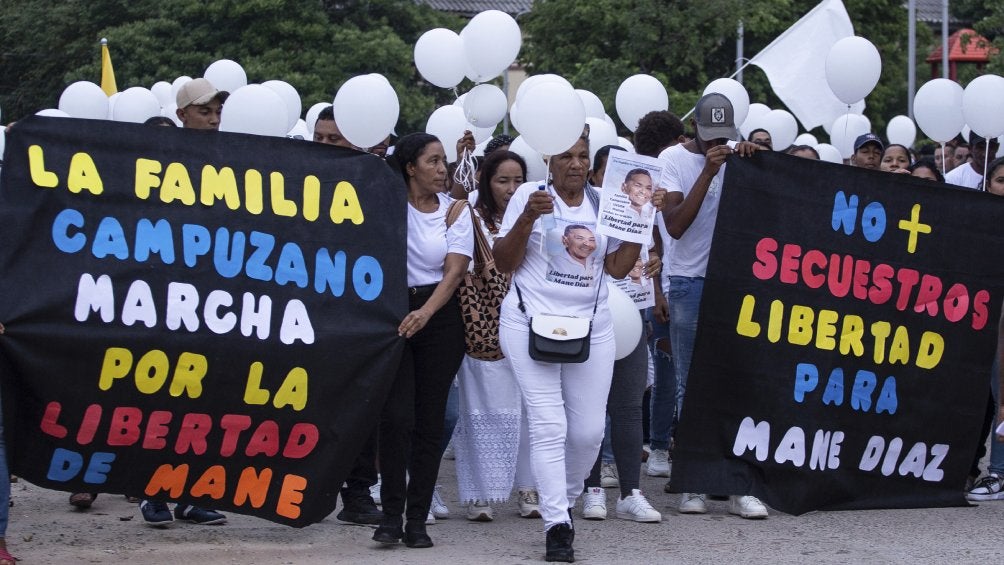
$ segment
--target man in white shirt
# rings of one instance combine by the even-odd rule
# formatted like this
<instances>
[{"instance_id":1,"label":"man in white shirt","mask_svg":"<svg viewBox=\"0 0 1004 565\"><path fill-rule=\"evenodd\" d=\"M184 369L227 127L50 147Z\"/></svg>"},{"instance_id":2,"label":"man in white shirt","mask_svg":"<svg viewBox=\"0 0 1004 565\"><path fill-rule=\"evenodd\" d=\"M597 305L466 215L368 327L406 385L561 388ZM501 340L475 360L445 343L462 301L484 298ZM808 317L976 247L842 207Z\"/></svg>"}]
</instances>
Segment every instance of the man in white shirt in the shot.
<instances>
[{"instance_id":1,"label":"man in white shirt","mask_svg":"<svg viewBox=\"0 0 1004 565\"><path fill-rule=\"evenodd\" d=\"M987 160L987 155L995 156L999 148L999 143L997 139L993 138L989 140L989 147L986 139L970 131L969 138L970 160L949 171L945 176L945 182L956 185L974 189L979 189L982 182L984 170Z\"/></svg>"},{"instance_id":2,"label":"man in white shirt","mask_svg":"<svg viewBox=\"0 0 1004 565\"><path fill-rule=\"evenodd\" d=\"M746 157L763 148L751 142L740 142L732 148L728 142L740 138L735 125L732 103L723 94L711 93L702 97L696 107L692 124L696 132L696 138L663 151L664 167L661 186L668 191L663 212L669 234L676 240L669 266L670 282L669 317L672 321L670 335L678 384L677 413L682 414L682 402L695 343L699 309L712 238L715 227L725 168L725 160L732 152ZM762 519L767 517L767 509L755 496L731 496L730 512L745 518ZM680 513L702 514L707 512L704 494L684 493L679 508Z\"/></svg>"}]
</instances>

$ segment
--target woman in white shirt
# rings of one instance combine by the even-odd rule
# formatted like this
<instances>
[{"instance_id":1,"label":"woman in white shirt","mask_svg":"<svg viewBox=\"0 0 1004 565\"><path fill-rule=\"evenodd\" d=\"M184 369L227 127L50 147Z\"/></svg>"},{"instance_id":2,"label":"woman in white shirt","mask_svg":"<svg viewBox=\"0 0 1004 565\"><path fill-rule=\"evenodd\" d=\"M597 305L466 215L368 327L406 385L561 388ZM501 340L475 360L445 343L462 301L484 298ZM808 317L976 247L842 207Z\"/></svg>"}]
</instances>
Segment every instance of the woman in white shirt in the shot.
<instances>
[{"instance_id":1,"label":"woman in white shirt","mask_svg":"<svg viewBox=\"0 0 1004 565\"><path fill-rule=\"evenodd\" d=\"M407 340L397 376L384 406L380 424L379 455L382 479L381 494L384 517L373 536L374 541L394 544L403 539L407 547L424 548L434 545L424 529L440 464L440 448L448 391L464 355L464 328L455 292L473 254L473 232L469 216L460 218L450 226L446 226L446 212L451 201L445 193L446 159L443 147L435 136L419 133L401 137L389 162L401 172L408 192L407 273L410 311L399 324L399 335ZM402 530L402 513L407 520Z\"/></svg>"},{"instance_id":2,"label":"woman in white shirt","mask_svg":"<svg viewBox=\"0 0 1004 565\"><path fill-rule=\"evenodd\" d=\"M488 361L465 356L458 375L459 395L459 417L453 439L456 458L456 469L460 500L468 505L467 518L474 521L489 521L493 519L493 510L489 503L507 501L515 484L520 515L527 518L539 518L538 495L529 460L529 445L525 414L522 409L522 398L508 359ZM488 242L492 243L497 235L509 200L526 178L526 163L518 154L505 150L496 150L486 158L479 172L480 179L474 211Z\"/></svg>"},{"instance_id":3,"label":"woman in white shirt","mask_svg":"<svg viewBox=\"0 0 1004 565\"><path fill-rule=\"evenodd\" d=\"M615 348L603 272L615 278L625 278L639 256L640 244L624 243L596 234L598 198L586 194L590 159L587 132L568 150L551 158L550 172L554 179L545 186L530 182L520 187L510 200L494 249L496 264L501 270L514 272L513 286L502 305L500 337L503 352L510 361L524 399L529 425L532 470L537 481L541 514L546 526L546 561L574 561L571 509L582 490L584 480L594 463L603 436L606 402L611 380ZM562 364L538 362L529 357L529 317L545 313L564 314L592 319L590 355L584 363ZM595 250L586 258L592 274L564 272L561 241L566 226L583 236ZM521 301L525 306L525 315L518 306Z\"/></svg>"}]
</instances>

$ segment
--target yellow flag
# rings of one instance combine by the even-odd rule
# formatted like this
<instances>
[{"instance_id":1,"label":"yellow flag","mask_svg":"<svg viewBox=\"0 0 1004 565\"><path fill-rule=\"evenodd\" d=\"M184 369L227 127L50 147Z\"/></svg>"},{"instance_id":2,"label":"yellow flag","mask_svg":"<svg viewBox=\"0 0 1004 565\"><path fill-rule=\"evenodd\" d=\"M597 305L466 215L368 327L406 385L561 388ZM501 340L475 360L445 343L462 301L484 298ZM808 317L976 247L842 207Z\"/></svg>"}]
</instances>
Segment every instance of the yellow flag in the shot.
<instances>
[{"instance_id":1,"label":"yellow flag","mask_svg":"<svg viewBox=\"0 0 1004 565\"><path fill-rule=\"evenodd\" d=\"M109 97L118 92L111 60L110 54L107 43L107 39L102 38L101 42L102 60L101 88L105 93Z\"/></svg>"}]
</instances>

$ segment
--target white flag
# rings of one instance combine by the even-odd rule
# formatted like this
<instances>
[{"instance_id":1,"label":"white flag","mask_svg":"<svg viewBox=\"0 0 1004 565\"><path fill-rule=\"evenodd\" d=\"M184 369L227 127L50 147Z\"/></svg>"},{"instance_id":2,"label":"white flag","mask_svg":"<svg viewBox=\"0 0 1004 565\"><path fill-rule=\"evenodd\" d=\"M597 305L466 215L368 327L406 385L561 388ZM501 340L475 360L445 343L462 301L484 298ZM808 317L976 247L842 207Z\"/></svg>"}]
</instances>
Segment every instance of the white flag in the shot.
<instances>
[{"instance_id":1,"label":"white flag","mask_svg":"<svg viewBox=\"0 0 1004 565\"><path fill-rule=\"evenodd\" d=\"M763 69L775 93L798 119L806 130L822 125L829 127L837 117L848 113L848 107L833 94L827 83L825 75L825 61L831 47L840 39L854 35L853 25L841 0L824 0L799 20L749 61ZM864 101L851 105L850 113L861 114L864 108Z\"/></svg>"}]
</instances>

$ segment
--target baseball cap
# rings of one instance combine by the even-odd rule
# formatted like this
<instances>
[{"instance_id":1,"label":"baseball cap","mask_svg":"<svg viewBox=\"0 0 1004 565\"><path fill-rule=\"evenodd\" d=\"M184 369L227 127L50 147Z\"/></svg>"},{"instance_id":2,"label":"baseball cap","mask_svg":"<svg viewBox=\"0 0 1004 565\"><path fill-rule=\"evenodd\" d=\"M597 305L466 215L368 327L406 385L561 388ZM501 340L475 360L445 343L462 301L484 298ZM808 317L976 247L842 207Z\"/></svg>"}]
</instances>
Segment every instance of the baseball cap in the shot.
<instances>
[{"instance_id":1,"label":"baseball cap","mask_svg":"<svg viewBox=\"0 0 1004 565\"><path fill-rule=\"evenodd\" d=\"M866 133L857 137L854 143L854 152L856 152L863 146L868 143L874 143L878 145L880 150L884 150L884 145L879 137L872 133Z\"/></svg>"},{"instance_id":2,"label":"baseball cap","mask_svg":"<svg viewBox=\"0 0 1004 565\"><path fill-rule=\"evenodd\" d=\"M226 93L218 90L205 78L197 78L187 82L179 88L176 98L177 107L181 109L191 105L205 105L215 98L226 95Z\"/></svg>"},{"instance_id":3,"label":"baseball cap","mask_svg":"<svg viewBox=\"0 0 1004 565\"><path fill-rule=\"evenodd\" d=\"M705 142L723 138L731 140L737 140L739 135L734 122L734 111L730 100L725 96L719 93L709 93L701 98L695 107L695 118L698 137Z\"/></svg>"}]
</instances>

